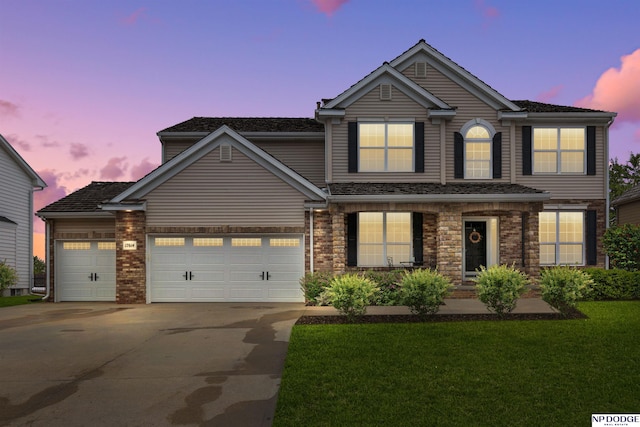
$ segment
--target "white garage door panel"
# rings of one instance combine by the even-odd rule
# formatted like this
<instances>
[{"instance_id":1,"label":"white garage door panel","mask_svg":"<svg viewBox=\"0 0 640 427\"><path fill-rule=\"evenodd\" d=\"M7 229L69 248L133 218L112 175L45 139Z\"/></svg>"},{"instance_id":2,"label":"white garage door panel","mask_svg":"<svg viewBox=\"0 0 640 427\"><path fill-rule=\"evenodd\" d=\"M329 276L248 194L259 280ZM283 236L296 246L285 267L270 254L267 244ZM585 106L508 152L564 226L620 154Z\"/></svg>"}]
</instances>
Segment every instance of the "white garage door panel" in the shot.
<instances>
[{"instance_id":1,"label":"white garage door panel","mask_svg":"<svg viewBox=\"0 0 640 427\"><path fill-rule=\"evenodd\" d=\"M115 249L112 242L107 243L94 241L72 242L66 242L58 241L56 248L56 292L58 301L115 301L116 292ZM104 249L105 245L109 248Z\"/></svg>"},{"instance_id":2,"label":"white garage door panel","mask_svg":"<svg viewBox=\"0 0 640 427\"><path fill-rule=\"evenodd\" d=\"M155 237L150 237L151 261L150 280L150 291L151 301L257 301L293 301L300 302L304 300L299 284L299 279L304 273L304 255L301 235L289 235L274 239L270 237L236 237L226 236L204 237L184 237L184 246L175 247L155 246ZM184 277L185 272L191 273L187 281ZM182 289L182 294L176 291Z\"/></svg>"}]
</instances>

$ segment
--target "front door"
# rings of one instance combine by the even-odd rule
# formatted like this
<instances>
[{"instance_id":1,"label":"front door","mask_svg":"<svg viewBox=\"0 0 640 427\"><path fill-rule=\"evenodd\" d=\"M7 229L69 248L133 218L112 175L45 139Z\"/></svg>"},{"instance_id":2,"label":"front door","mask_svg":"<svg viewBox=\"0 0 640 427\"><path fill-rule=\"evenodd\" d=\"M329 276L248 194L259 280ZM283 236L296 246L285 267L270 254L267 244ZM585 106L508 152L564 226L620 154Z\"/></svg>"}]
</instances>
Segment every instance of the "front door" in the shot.
<instances>
[{"instance_id":1,"label":"front door","mask_svg":"<svg viewBox=\"0 0 640 427\"><path fill-rule=\"evenodd\" d=\"M487 225L486 221L465 221L465 273L473 273L481 266L487 266Z\"/></svg>"}]
</instances>

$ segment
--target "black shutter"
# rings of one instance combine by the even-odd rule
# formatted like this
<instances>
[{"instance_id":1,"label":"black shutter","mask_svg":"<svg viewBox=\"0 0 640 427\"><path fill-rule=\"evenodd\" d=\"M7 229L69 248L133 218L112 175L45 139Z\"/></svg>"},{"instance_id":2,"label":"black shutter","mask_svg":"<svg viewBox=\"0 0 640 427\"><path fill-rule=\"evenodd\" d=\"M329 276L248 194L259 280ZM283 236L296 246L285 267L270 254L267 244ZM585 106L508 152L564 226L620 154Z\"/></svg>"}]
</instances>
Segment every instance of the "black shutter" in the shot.
<instances>
[{"instance_id":1,"label":"black shutter","mask_svg":"<svg viewBox=\"0 0 640 427\"><path fill-rule=\"evenodd\" d=\"M597 210L586 210L586 249L587 265L597 265Z\"/></svg>"},{"instance_id":2,"label":"black shutter","mask_svg":"<svg viewBox=\"0 0 640 427\"><path fill-rule=\"evenodd\" d=\"M414 212L412 220L413 248L413 253L415 265L423 265L424 262L423 257L423 214L418 212Z\"/></svg>"},{"instance_id":3,"label":"black shutter","mask_svg":"<svg viewBox=\"0 0 640 427\"><path fill-rule=\"evenodd\" d=\"M349 122L348 125L348 173L358 173L358 122Z\"/></svg>"},{"instance_id":4,"label":"black shutter","mask_svg":"<svg viewBox=\"0 0 640 427\"><path fill-rule=\"evenodd\" d=\"M351 213L347 215L347 266L357 266L357 233L358 213Z\"/></svg>"},{"instance_id":5,"label":"black shutter","mask_svg":"<svg viewBox=\"0 0 640 427\"><path fill-rule=\"evenodd\" d=\"M587 175L596 175L596 137L595 126L587 126L587 130L586 139L587 137L586 146L587 168Z\"/></svg>"},{"instance_id":6,"label":"black shutter","mask_svg":"<svg viewBox=\"0 0 640 427\"><path fill-rule=\"evenodd\" d=\"M496 179L502 178L502 172L501 174L502 166L502 134L503 133L499 132L494 135L493 140L492 152L493 160L493 178Z\"/></svg>"},{"instance_id":7,"label":"black shutter","mask_svg":"<svg viewBox=\"0 0 640 427\"><path fill-rule=\"evenodd\" d=\"M415 170L416 173L424 173L424 122L416 122L414 126L414 134Z\"/></svg>"},{"instance_id":8,"label":"black shutter","mask_svg":"<svg viewBox=\"0 0 640 427\"><path fill-rule=\"evenodd\" d=\"M458 132L454 132L454 178L459 179L464 178L464 139L462 135Z\"/></svg>"},{"instance_id":9,"label":"black shutter","mask_svg":"<svg viewBox=\"0 0 640 427\"><path fill-rule=\"evenodd\" d=\"M523 175L532 175L532 126L522 126L522 155Z\"/></svg>"}]
</instances>

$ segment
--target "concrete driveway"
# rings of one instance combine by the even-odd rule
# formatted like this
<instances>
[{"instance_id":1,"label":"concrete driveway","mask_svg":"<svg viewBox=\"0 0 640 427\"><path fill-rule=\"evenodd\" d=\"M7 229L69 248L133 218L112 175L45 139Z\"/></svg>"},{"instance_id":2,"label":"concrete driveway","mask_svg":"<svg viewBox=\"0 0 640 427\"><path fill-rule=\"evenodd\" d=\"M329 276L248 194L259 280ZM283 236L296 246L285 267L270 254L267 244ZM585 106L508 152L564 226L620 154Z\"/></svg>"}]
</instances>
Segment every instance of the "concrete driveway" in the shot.
<instances>
[{"instance_id":1,"label":"concrete driveway","mask_svg":"<svg viewBox=\"0 0 640 427\"><path fill-rule=\"evenodd\" d=\"M108 303L49 303L0 309L0 426L153 426L174 425L271 426L291 327L304 310L303 304L283 303L220 303L119 305Z\"/></svg>"}]
</instances>

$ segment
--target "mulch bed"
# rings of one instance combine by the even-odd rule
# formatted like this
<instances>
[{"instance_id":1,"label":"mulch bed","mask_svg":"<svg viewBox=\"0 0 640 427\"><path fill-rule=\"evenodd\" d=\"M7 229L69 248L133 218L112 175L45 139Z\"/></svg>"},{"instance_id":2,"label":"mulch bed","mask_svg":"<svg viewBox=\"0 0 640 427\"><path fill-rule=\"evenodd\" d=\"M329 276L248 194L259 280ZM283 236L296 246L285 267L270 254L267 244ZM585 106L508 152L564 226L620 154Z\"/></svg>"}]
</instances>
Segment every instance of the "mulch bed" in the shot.
<instances>
[{"instance_id":1,"label":"mulch bed","mask_svg":"<svg viewBox=\"0 0 640 427\"><path fill-rule=\"evenodd\" d=\"M295 324L300 325L333 324L364 323L410 323L433 322L455 322L478 321L498 321L521 320L555 320L584 319L588 317L576 309L565 315L558 313L510 313L505 315L501 318L496 315L491 313L481 314L439 314L423 317L416 315L365 315L360 317L353 322L349 322L346 316L338 315L317 316L309 315L301 316Z\"/></svg>"}]
</instances>

